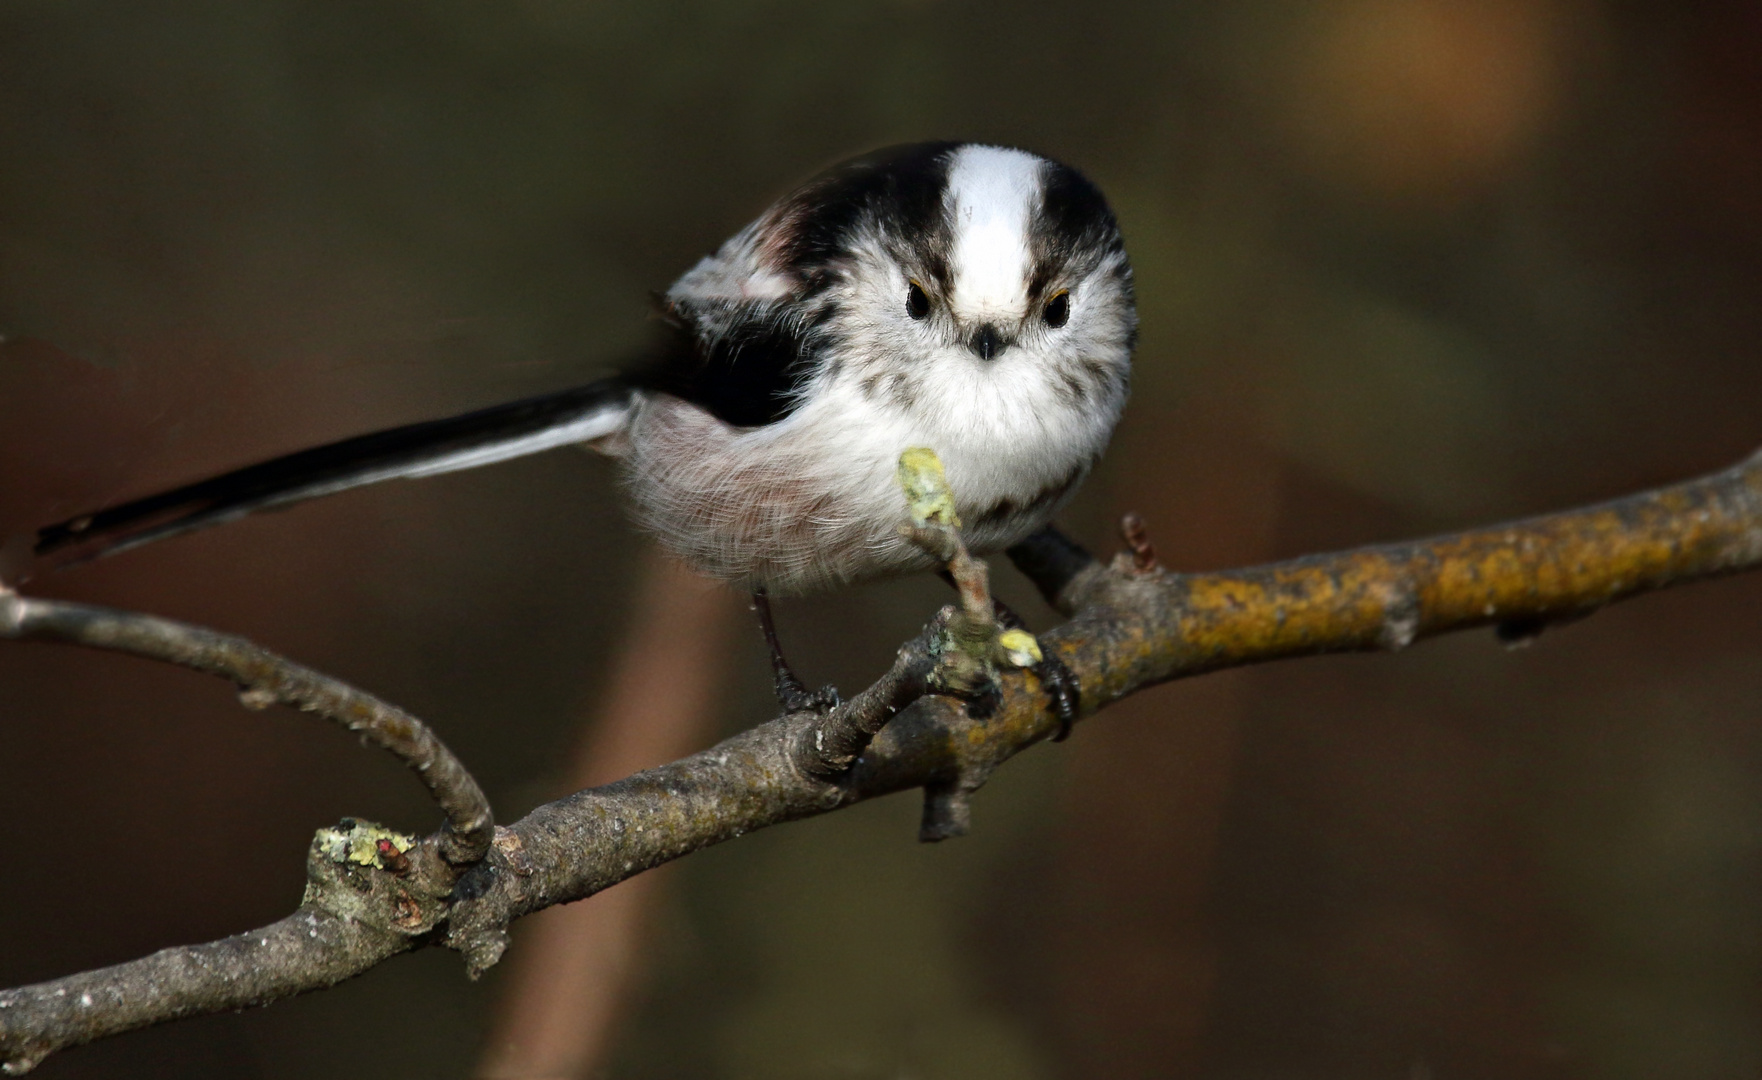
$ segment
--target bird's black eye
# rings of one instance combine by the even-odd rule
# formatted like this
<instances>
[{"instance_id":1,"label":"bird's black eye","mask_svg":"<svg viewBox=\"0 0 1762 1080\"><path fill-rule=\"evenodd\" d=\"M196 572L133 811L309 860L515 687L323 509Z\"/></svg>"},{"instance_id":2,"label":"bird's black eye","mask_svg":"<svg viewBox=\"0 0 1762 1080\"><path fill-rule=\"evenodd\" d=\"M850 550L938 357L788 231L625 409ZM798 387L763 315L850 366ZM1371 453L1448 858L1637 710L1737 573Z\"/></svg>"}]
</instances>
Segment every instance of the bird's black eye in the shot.
<instances>
[{"instance_id":1,"label":"bird's black eye","mask_svg":"<svg viewBox=\"0 0 1762 1080\"><path fill-rule=\"evenodd\" d=\"M1047 326L1055 329L1063 326L1067 323L1070 311L1069 296L1068 291L1061 291L1046 304L1043 313L1043 320Z\"/></svg>"},{"instance_id":2,"label":"bird's black eye","mask_svg":"<svg viewBox=\"0 0 1762 1080\"><path fill-rule=\"evenodd\" d=\"M906 305L907 314L914 320L921 320L926 317L930 309L930 304L928 296L917 282L914 280L909 283Z\"/></svg>"}]
</instances>

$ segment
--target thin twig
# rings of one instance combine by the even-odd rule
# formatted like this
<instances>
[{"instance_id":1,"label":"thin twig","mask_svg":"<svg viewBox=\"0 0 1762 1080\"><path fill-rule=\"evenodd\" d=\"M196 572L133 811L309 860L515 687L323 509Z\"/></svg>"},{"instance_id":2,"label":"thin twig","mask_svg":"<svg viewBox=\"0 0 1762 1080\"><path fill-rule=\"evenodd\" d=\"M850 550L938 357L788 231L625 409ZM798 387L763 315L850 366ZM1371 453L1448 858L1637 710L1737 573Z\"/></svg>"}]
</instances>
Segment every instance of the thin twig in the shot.
<instances>
[{"instance_id":1,"label":"thin twig","mask_svg":"<svg viewBox=\"0 0 1762 1080\"><path fill-rule=\"evenodd\" d=\"M333 720L394 755L417 774L443 811L447 825L437 850L449 864L460 868L479 861L489 848L495 827L487 798L466 768L424 723L404 711L329 676L307 668L236 636L152 616L71 602L29 598L0 587L0 638L58 642L111 650L170 663L227 679L239 686L241 705L258 710L280 703Z\"/></svg>"},{"instance_id":2,"label":"thin twig","mask_svg":"<svg viewBox=\"0 0 1762 1080\"><path fill-rule=\"evenodd\" d=\"M798 735L793 755L794 766L807 775L827 781L846 773L878 733L896 714L928 693L928 678L936 662L931 648L947 619L944 611L916 638L899 648L893 665L883 677L848 701L840 704L819 720L806 726Z\"/></svg>"},{"instance_id":3,"label":"thin twig","mask_svg":"<svg viewBox=\"0 0 1762 1080\"><path fill-rule=\"evenodd\" d=\"M761 725L698 755L542 806L497 837L489 853L443 897L381 865L354 867L312 855L307 906L268 932L159 953L138 962L0 993L0 1055L10 1072L24 1072L51 1051L149 1023L265 1002L325 986L370 968L397 952L440 941L460 951L474 973L494 963L505 946L507 925L521 915L592 894L643 870L764 826L820 813L902 789L976 786L998 764L1057 729L1032 674L1002 676L998 709L987 721L973 720L948 697L923 697L888 722L846 773L829 780L800 765L800 748L820 718L800 713ZM1227 573L1184 575L1142 568L1129 552L1103 567L1057 534L1044 534L1012 552L1018 564L1071 620L1038 640L1080 678L1085 716L1148 685L1224 668L1294 656L1406 647L1420 638L1488 624L1539 628L1644 592L1755 568L1762 563L1762 458L1762 454L1719 474L1583 510L1428 541L1381 546ZM895 701L900 666L872 690L879 716ZM306 916L318 918L304 944L297 939Z\"/></svg>"}]
</instances>

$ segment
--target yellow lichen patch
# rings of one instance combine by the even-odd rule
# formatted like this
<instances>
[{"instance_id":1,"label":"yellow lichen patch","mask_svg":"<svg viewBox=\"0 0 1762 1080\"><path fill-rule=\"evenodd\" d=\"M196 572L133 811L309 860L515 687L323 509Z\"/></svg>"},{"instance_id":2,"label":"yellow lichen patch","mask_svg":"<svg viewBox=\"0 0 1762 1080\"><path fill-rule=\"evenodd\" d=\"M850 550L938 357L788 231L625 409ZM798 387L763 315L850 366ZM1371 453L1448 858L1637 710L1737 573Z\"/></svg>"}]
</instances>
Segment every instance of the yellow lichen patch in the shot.
<instances>
[{"instance_id":1,"label":"yellow lichen patch","mask_svg":"<svg viewBox=\"0 0 1762 1080\"><path fill-rule=\"evenodd\" d=\"M365 866L381 866L384 855L380 846L383 840L392 852L401 856L417 844L417 838L368 822L345 819L338 828L325 828L317 830L315 842L326 857L337 863L349 862Z\"/></svg>"},{"instance_id":2,"label":"yellow lichen patch","mask_svg":"<svg viewBox=\"0 0 1762 1080\"><path fill-rule=\"evenodd\" d=\"M921 527L938 524L954 528L961 526L943 464L933 449L916 447L902 452L898 462L898 481L908 500L912 522Z\"/></svg>"}]
</instances>

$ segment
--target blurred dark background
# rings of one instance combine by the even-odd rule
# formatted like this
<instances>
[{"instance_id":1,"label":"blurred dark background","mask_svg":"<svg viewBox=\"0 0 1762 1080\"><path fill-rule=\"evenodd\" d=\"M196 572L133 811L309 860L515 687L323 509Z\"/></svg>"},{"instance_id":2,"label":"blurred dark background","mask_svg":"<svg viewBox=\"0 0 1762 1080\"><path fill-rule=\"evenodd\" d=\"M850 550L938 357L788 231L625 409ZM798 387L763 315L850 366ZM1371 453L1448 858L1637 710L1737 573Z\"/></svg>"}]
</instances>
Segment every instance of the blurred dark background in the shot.
<instances>
[{"instance_id":1,"label":"blurred dark background","mask_svg":"<svg viewBox=\"0 0 1762 1080\"><path fill-rule=\"evenodd\" d=\"M878 144L940 136L1022 144L1084 168L1114 200L1138 271L1143 330L1132 405L1106 465L1064 519L1069 531L1105 550L1120 511L1142 511L1177 569L1214 568L1482 523L1621 494L1728 464L1762 444L1762 7L1745 3L1560 0L1223 0L1095 5L928 0L713 3L2 0L0 21L0 535L305 444L583 382L643 339L646 297L817 167ZM658 892L601 1074L619 1078L1750 1077L1762 1066L1762 580L1736 579L1635 601L1510 652L1477 633L1390 655L1291 662L1157 689L1012 762L977 799L972 838L923 848L909 795L758 834L683 861ZM485 782L503 821L555 793L627 625L643 556L603 460L564 451L480 472L366 489L34 581L32 589L236 630L397 702L431 721ZM310 830L350 813L426 830L435 814L396 763L299 714L244 712L214 680L114 656L40 645L0 647L0 814L17 842L0 885L0 984L17 985L271 922L297 903ZM466 1077L486 1038L507 967L472 985L453 955L431 950L320 996L135 1034L49 1060L42 1077ZM810 681L861 687L945 596L936 581L906 581L779 607L784 636ZM771 714L757 635L734 633L713 727L729 732ZM1052 616L1011 571L1000 588L1042 627Z\"/></svg>"}]
</instances>

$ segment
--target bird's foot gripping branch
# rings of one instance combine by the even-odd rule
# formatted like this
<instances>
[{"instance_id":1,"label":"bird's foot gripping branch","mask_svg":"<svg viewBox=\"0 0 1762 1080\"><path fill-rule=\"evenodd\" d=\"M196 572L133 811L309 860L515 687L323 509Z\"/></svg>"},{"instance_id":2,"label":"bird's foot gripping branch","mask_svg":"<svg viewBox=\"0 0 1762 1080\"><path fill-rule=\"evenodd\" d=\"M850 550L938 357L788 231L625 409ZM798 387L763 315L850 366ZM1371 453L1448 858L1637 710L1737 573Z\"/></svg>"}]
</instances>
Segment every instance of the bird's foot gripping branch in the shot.
<instances>
[{"instance_id":1,"label":"bird's foot gripping branch","mask_svg":"<svg viewBox=\"0 0 1762 1080\"><path fill-rule=\"evenodd\" d=\"M588 896L641 871L753 830L914 787L926 789L925 838L959 834L967 819L967 796L997 765L1061 727L1036 679L990 652L998 695L991 716L976 720L960 699L931 691L933 680L958 680L990 645L970 644L954 617L986 621L963 585L963 600L904 646L889 673L829 715L794 713L759 725L694 756L544 805L510 827L494 828L479 786L420 721L351 687L228 635L138 614L24 597L0 587L0 637L119 650L228 678L252 707L281 703L335 719L405 760L433 793L446 824L421 840L353 822L320 834L308 856L310 889L297 911L271 926L207 944L172 948L130 963L0 992L0 1061L8 1074L23 1073L57 1050L154 1023L262 1004L335 984L408 950L439 943L460 951L473 973L497 961L514 920L542 908ZM1233 666L1332 652L1401 649L1424 637L1475 627L1553 626L1642 593L1762 566L1762 453L1724 472L1597 506L1420 542L1376 546L1225 573L1179 574L1160 569L1141 528L1127 528L1129 550L1103 565L1053 531L1042 532L1009 554L1068 621L1036 639L1045 660L1060 660L1081 682L1083 716L1149 685Z\"/></svg>"},{"instance_id":2,"label":"bird's foot gripping branch","mask_svg":"<svg viewBox=\"0 0 1762 1080\"><path fill-rule=\"evenodd\" d=\"M941 460L931 449L913 448L901 455L898 464L899 485L906 497L911 520L899 532L938 563L958 592L959 604L943 609L919 637L902 648L889 675L867 693L825 713L823 722L813 727L798 752L798 764L807 774L828 780L846 772L885 723L902 708L929 693L963 700L968 718L982 721L995 713L1001 699L1000 676L1018 670L1032 671L1049 686L1062 737L1074 720L1078 700L1075 679L1056 658L1049 660L1034 636L1019 625L990 595L988 565L970 554L959 531L961 524ZM926 831L926 839L939 839L952 833Z\"/></svg>"}]
</instances>

